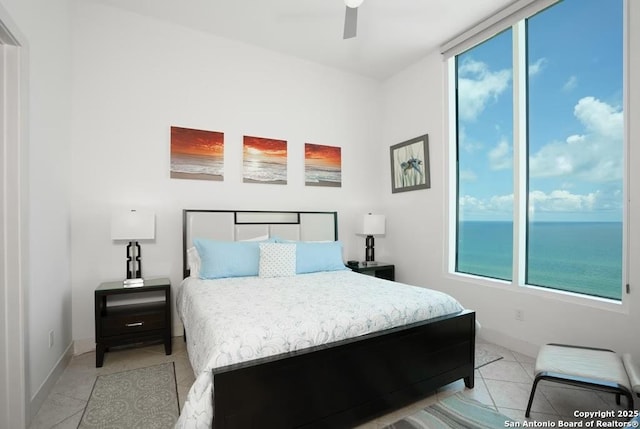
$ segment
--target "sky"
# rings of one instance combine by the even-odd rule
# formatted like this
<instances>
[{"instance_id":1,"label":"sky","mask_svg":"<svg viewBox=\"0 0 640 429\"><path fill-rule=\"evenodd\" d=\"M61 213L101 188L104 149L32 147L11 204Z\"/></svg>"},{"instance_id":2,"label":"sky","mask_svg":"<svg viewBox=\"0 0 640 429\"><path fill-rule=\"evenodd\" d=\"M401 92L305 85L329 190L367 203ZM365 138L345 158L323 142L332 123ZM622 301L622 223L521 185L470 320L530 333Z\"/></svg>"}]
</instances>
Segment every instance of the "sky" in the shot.
<instances>
[{"instance_id":1,"label":"sky","mask_svg":"<svg viewBox=\"0 0 640 429\"><path fill-rule=\"evenodd\" d=\"M286 164L287 152L287 143L285 140L281 140L248 136L244 136L243 141L243 145L244 161L261 161L268 160L272 162L280 162Z\"/></svg>"},{"instance_id":2,"label":"sky","mask_svg":"<svg viewBox=\"0 0 640 429\"><path fill-rule=\"evenodd\" d=\"M622 0L565 0L527 20L528 125L529 219L535 221L622 221L623 199L623 12ZM459 202L461 220L511 220L513 208L513 100L512 33L509 29L457 57L458 89L458 120Z\"/></svg>"},{"instance_id":3,"label":"sky","mask_svg":"<svg viewBox=\"0 0 640 429\"><path fill-rule=\"evenodd\" d=\"M176 127L171 127L171 153L177 155L181 154L186 155L222 158L224 149L224 134L220 132L200 130Z\"/></svg>"},{"instance_id":4,"label":"sky","mask_svg":"<svg viewBox=\"0 0 640 429\"><path fill-rule=\"evenodd\" d=\"M307 143L305 143L305 163L307 166L324 167L341 168L341 148L339 147L330 146Z\"/></svg>"}]
</instances>

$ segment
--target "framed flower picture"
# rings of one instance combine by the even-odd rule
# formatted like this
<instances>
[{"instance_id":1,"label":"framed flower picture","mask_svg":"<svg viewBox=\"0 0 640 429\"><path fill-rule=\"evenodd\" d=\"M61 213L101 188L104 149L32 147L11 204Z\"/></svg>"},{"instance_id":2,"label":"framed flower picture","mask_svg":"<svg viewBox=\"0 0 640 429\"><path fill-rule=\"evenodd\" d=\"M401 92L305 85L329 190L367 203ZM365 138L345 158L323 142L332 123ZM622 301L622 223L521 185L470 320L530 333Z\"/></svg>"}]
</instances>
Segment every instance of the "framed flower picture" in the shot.
<instances>
[{"instance_id":1,"label":"framed flower picture","mask_svg":"<svg viewBox=\"0 0 640 429\"><path fill-rule=\"evenodd\" d=\"M391 146L390 150L392 183L392 193L416 190L430 188L430 175L428 145L428 135L426 134L407 141Z\"/></svg>"}]
</instances>

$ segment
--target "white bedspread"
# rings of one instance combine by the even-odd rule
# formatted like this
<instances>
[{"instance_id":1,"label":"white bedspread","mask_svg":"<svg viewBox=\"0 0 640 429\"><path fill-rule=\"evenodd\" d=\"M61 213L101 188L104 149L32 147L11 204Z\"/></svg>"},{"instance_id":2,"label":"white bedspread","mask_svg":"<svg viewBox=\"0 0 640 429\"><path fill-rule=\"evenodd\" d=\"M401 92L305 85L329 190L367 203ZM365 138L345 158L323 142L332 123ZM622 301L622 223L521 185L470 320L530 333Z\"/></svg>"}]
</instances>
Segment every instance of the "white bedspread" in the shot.
<instances>
[{"instance_id":1,"label":"white bedspread","mask_svg":"<svg viewBox=\"0 0 640 429\"><path fill-rule=\"evenodd\" d=\"M335 271L299 275L292 277L266 278L250 277L207 280L188 278L183 281L177 297L177 310L187 332L187 349L196 380L189 393L176 428L210 428L212 419L212 368L315 346L461 311L463 307L449 295L429 289L401 284L347 271Z\"/></svg>"}]
</instances>

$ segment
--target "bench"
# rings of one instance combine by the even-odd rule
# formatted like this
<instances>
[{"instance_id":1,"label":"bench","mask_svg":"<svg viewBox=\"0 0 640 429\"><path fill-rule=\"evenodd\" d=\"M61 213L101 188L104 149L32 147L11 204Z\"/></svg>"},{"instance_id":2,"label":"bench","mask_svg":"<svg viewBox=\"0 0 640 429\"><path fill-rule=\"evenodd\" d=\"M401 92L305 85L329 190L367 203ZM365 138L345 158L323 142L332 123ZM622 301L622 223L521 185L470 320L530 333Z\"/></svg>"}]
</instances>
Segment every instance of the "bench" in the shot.
<instances>
[{"instance_id":1,"label":"bench","mask_svg":"<svg viewBox=\"0 0 640 429\"><path fill-rule=\"evenodd\" d=\"M591 388L616 394L616 403L620 405L620 396L624 395L627 399L627 404L630 411L634 406L633 393L640 395L640 373L633 365L630 354L625 354L622 358L612 350L559 344L548 344L541 347L536 360L535 369L535 376L525 415L525 417L529 417L537 385L542 380L546 380L583 387Z\"/></svg>"}]
</instances>

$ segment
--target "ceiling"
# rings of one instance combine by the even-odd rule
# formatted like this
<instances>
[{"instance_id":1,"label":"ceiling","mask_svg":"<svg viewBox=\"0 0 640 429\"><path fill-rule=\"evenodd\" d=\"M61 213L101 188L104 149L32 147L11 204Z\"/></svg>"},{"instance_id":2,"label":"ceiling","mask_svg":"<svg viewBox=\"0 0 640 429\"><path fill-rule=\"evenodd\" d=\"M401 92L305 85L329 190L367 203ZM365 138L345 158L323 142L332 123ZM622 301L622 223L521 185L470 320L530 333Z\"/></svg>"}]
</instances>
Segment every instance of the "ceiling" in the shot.
<instances>
[{"instance_id":1,"label":"ceiling","mask_svg":"<svg viewBox=\"0 0 640 429\"><path fill-rule=\"evenodd\" d=\"M101 3L182 25L194 29L243 42L376 79L385 79L421 59L445 42L509 4L513 0L365 0L358 10L358 33L355 39L342 40L345 12L344 0L95 0Z\"/></svg>"}]
</instances>

